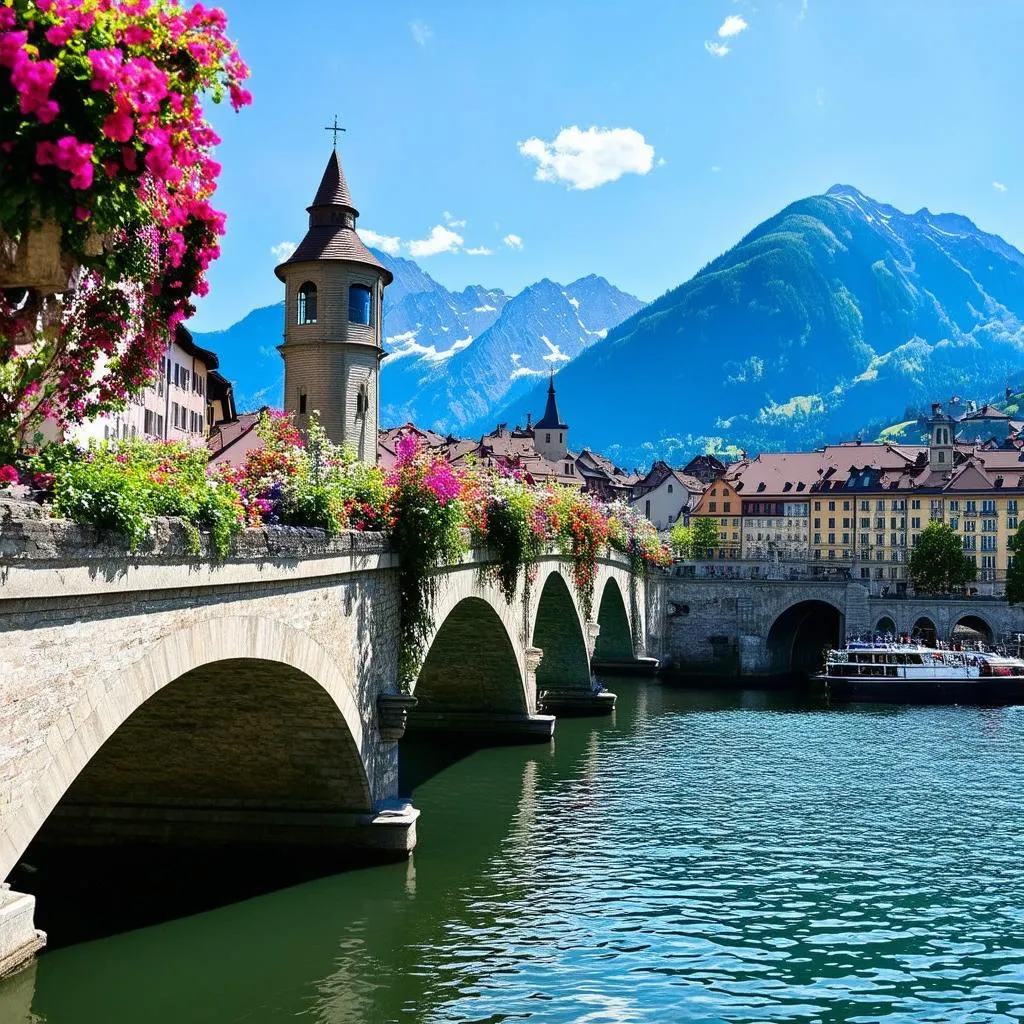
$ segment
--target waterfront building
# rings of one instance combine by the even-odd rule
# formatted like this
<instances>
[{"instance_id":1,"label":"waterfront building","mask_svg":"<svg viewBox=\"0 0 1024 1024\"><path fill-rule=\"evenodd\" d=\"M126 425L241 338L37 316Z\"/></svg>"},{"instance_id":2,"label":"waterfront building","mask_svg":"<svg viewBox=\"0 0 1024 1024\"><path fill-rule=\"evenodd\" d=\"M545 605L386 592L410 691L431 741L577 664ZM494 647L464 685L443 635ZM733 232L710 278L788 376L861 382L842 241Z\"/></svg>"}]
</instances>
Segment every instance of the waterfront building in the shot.
<instances>
[{"instance_id":1,"label":"waterfront building","mask_svg":"<svg viewBox=\"0 0 1024 1024\"><path fill-rule=\"evenodd\" d=\"M956 437L960 422L935 403L927 423L928 445L863 444L858 442L829 446L807 453L768 453L730 465L723 482L731 484L741 501L743 558L801 562L812 575L842 574L899 588L906 586L910 556L925 526L933 520L946 523L959 534L965 553L977 564L979 581L1001 582L1014 556L1012 545L1024 496L1024 442L1013 434L999 443L992 437L981 443L965 443Z\"/></svg>"},{"instance_id":2,"label":"waterfront building","mask_svg":"<svg viewBox=\"0 0 1024 1024\"><path fill-rule=\"evenodd\" d=\"M358 216L335 148L332 152L308 212L308 231L292 255L274 271L285 286L285 317L284 342L279 348L285 364L284 406L300 429L307 427L315 411L330 441L350 446L360 459L373 464L377 456L379 409L379 366L384 354L382 345L383 293L394 277L363 244L355 228Z\"/></svg>"},{"instance_id":3,"label":"waterfront building","mask_svg":"<svg viewBox=\"0 0 1024 1024\"><path fill-rule=\"evenodd\" d=\"M680 520L686 521L706 488L700 480L670 466L662 460L656 460L648 472L634 486L630 503L635 511L644 516L660 531L669 529Z\"/></svg>"},{"instance_id":4,"label":"waterfront building","mask_svg":"<svg viewBox=\"0 0 1024 1024\"><path fill-rule=\"evenodd\" d=\"M710 517L718 528L718 544L710 553L708 557L717 560L736 560L742 557L742 533L741 529L742 509L742 502L736 480L727 476L713 480L697 501L690 516L691 524L695 518Z\"/></svg>"}]
</instances>

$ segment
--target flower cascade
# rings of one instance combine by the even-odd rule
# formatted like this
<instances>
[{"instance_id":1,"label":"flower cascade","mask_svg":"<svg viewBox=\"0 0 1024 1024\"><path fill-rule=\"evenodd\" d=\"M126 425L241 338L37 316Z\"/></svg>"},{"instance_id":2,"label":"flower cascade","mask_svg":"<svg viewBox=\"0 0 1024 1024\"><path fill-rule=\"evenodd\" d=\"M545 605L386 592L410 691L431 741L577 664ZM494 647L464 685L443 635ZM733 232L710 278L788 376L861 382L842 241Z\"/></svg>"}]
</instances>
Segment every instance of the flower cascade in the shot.
<instances>
[{"instance_id":1,"label":"flower cascade","mask_svg":"<svg viewBox=\"0 0 1024 1024\"><path fill-rule=\"evenodd\" d=\"M21 443L46 416L62 422L111 410L151 380L169 332L192 312L191 297L207 293L206 271L218 254L225 216L210 205L221 166L210 155L219 140L204 117L201 100L207 94L217 103L227 96L236 110L252 101L243 84L249 71L228 37L224 12L197 4L186 10L175 0L3 0L0 10L0 121L5 125L0 154L0 271L44 224L56 224L67 284L46 290L29 279L0 294L0 425L0 444ZM71 302L53 300L52 292L76 295Z\"/></svg>"}]
</instances>

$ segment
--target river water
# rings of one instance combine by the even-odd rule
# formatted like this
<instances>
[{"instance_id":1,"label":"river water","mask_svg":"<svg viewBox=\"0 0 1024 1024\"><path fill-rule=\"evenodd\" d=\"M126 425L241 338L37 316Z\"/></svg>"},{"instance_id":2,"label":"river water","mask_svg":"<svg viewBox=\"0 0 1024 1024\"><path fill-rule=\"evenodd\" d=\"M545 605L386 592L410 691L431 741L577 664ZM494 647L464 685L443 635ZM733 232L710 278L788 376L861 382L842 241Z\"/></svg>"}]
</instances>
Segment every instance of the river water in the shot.
<instances>
[{"instance_id":1,"label":"river water","mask_svg":"<svg viewBox=\"0 0 1024 1024\"><path fill-rule=\"evenodd\" d=\"M0 987L0 1021L57 1024L200 1024L204 1022L578 1022L767 1021L1006 1022L1024 1019L1024 709L825 707L755 690L722 694L616 679L620 702L613 720L560 720L552 746L477 750L414 786L421 817L417 851L408 863L335 875L198 915L49 952L29 971Z\"/></svg>"}]
</instances>

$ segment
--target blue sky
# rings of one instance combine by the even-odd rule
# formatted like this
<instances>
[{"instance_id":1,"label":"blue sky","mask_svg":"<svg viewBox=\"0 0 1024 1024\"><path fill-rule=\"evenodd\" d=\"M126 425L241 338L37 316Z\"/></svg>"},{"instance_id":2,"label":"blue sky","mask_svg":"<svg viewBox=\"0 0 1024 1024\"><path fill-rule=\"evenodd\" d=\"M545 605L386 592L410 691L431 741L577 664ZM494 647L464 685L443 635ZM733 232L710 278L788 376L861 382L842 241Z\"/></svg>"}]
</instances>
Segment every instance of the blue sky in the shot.
<instances>
[{"instance_id":1,"label":"blue sky","mask_svg":"<svg viewBox=\"0 0 1024 1024\"><path fill-rule=\"evenodd\" d=\"M240 113L211 108L223 141L218 156L224 167L216 203L228 213L228 234L193 326L202 331L226 327L251 309L281 299L272 247L301 240L308 205L330 152L331 136L322 129L337 115L346 129L338 147L361 222L450 288L479 283L513 292L545 276L564 283L593 272L648 300L677 285L785 204L843 181L904 210L955 211L1024 248L1020 38L1024 38L1024 4L1009 0L968 3L961 0L685 0L621 3L533 0L504 4L467 0L373 3L308 0L290 9L276 0L220 0L252 73L253 106Z\"/></svg>"}]
</instances>

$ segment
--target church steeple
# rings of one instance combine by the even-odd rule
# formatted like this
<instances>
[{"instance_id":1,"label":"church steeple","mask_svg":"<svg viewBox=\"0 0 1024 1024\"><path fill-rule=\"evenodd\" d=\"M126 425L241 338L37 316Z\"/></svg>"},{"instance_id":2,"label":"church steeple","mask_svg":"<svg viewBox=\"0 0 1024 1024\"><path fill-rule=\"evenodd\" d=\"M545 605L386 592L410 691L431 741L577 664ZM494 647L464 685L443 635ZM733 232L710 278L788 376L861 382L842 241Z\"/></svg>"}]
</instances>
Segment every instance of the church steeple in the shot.
<instances>
[{"instance_id":1,"label":"church steeple","mask_svg":"<svg viewBox=\"0 0 1024 1024\"><path fill-rule=\"evenodd\" d=\"M535 448L546 460L555 461L564 458L567 448L568 425L562 422L558 411L552 369L550 378L545 411L540 420L535 424L534 431Z\"/></svg>"},{"instance_id":2,"label":"church steeple","mask_svg":"<svg viewBox=\"0 0 1024 1024\"><path fill-rule=\"evenodd\" d=\"M311 205L307 209L309 217L306 234L289 259L275 268L275 275L286 284L284 344L278 348L285 363L285 409L293 414L298 427L304 430L312 413L317 412L328 437L336 443L349 445L364 462L376 461L379 402L379 363L382 356L383 291L394 277L362 242L355 229L358 216L335 148L330 156Z\"/></svg>"}]
</instances>

